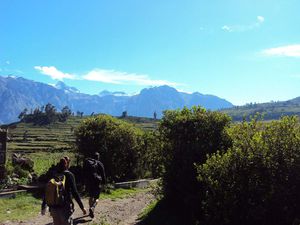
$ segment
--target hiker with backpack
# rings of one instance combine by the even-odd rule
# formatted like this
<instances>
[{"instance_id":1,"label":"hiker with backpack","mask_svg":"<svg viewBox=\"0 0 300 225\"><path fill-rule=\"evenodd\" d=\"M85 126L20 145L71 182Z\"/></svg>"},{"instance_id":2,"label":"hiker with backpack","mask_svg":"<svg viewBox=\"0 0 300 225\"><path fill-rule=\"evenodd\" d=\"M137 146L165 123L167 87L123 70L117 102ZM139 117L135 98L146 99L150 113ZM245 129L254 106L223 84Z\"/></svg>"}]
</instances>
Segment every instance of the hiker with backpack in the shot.
<instances>
[{"instance_id":1,"label":"hiker with backpack","mask_svg":"<svg viewBox=\"0 0 300 225\"><path fill-rule=\"evenodd\" d=\"M102 162L100 162L100 154L96 151L93 156L85 159L83 167L83 174L85 186L85 188L88 194L89 198L89 216L94 219L94 212L95 208L98 203L100 195L101 188L101 184L106 184L106 178L104 166Z\"/></svg>"},{"instance_id":2,"label":"hiker with backpack","mask_svg":"<svg viewBox=\"0 0 300 225\"><path fill-rule=\"evenodd\" d=\"M72 221L72 214L74 211L74 205L72 199L73 196L81 209L84 215L87 213L84 207L77 190L75 180L74 174L68 170L70 162L68 157L63 157L57 165L57 169L56 173L52 179L50 179L46 186L45 195L42 205L42 209L41 214L45 214L45 209L47 204L49 207L50 213L53 218L53 225L69 225L73 224Z\"/></svg>"}]
</instances>

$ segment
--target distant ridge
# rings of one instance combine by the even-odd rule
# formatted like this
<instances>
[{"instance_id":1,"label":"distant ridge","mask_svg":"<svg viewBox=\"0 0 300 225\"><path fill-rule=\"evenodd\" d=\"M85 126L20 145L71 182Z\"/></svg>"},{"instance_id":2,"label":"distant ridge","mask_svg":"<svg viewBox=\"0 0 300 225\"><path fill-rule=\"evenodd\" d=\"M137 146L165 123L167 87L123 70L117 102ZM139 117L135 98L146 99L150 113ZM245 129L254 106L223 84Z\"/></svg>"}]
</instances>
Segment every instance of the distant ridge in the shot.
<instances>
[{"instance_id":1,"label":"distant ridge","mask_svg":"<svg viewBox=\"0 0 300 225\"><path fill-rule=\"evenodd\" d=\"M224 99L211 95L204 95L197 92L190 94L177 91L176 89L168 86L162 86L142 89L140 93L132 96L130 96L123 92L115 92L103 91L96 95L90 95L79 92L76 88L70 87L60 81L54 86L30 80L20 77L6 77L0 76L0 123L8 123L18 121L18 116L22 110L26 108L29 110L51 103L56 107L59 112L64 106L69 106L72 111L76 113L78 111L84 112L85 115L93 113L104 113L119 117L123 111L127 111L127 114L131 116L152 117L155 111L159 119L162 115L162 111L169 109L177 109L185 106L190 107L194 105L200 105L205 108L212 110L232 107L233 105Z\"/></svg>"},{"instance_id":2,"label":"distant ridge","mask_svg":"<svg viewBox=\"0 0 300 225\"><path fill-rule=\"evenodd\" d=\"M291 116L293 115L300 116L300 97L298 97L287 101L283 101L264 103L250 103L243 106L236 106L231 108L219 110L222 112L226 113L231 116L234 121L240 121L245 120L243 119L249 120L258 113L263 116L264 121L265 120L276 120L283 116Z\"/></svg>"}]
</instances>

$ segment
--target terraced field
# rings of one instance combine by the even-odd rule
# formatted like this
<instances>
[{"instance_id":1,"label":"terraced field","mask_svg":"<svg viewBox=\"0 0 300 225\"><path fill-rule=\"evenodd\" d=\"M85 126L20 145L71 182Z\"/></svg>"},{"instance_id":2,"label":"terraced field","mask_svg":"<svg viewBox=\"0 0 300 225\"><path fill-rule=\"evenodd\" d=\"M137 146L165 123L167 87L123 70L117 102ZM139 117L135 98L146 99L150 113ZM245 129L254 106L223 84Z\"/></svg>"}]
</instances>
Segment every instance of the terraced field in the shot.
<instances>
[{"instance_id":1,"label":"terraced field","mask_svg":"<svg viewBox=\"0 0 300 225\"><path fill-rule=\"evenodd\" d=\"M16 152L19 153L24 153L49 152L56 152L71 151L75 142L74 130L86 117L81 118L79 117L70 117L67 122L63 123L58 122L50 125L43 126L35 125L31 123L17 123L13 124L8 127L8 131L9 141L7 147L8 153ZM146 130L151 130L156 129L159 121L147 118L132 117L128 117L123 119L128 122L133 124L137 127Z\"/></svg>"},{"instance_id":2,"label":"terraced field","mask_svg":"<svg viewBox=\"0 0 300 225\"><path fill-rule=\"evenodd\" d=\"M86 117L71 117L64 123L58 122L53 124L41 126L30 123L16 123L2 126L0 127L8 129L8 134L9 140L7 144L7 153L8 165L11 165L11 155L14 153L20 153L34 161L34 170L37 174L41 174L47 171L50 166L57 163L60 158L67 154L71 158L73 162L77 161L76 153L74 152L75 140L74 131ZM131 117L121 118L130 124L131 122L134 126L146 130L151 130L156 129L159 121L147 118Z\"/></svg>"},{"instance_id":3,"label":"terraced field","mask_svg":"<svg viewBox=\"0 0 300 225\"><path fill-rule=\"evenodd\" d=\"M7 147L8 152L16 152L29 153L43 151L49 151L53 152L60 151L70 151L75 140L74 133L74 129L79 125L83 118L75 117L71 117L67 123L57 123L45 126L39 126L29 123L18 123L8 128L8 132L9 140Z\"/></svg>"}]
</instances>

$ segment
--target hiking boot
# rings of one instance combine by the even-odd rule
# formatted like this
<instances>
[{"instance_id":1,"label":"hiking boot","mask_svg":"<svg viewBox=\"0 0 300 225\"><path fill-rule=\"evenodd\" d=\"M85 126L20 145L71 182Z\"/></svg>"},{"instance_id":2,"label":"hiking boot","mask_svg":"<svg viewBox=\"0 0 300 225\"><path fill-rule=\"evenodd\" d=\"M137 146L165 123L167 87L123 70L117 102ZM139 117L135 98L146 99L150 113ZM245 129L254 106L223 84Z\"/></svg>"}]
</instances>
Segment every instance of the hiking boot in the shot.
<instances>
[{"instance_id":1,"label":"hiking boot","mask_svg":"<svg viewBox=\"0 0 300 225\"><path fill-rule=\"evenodd\" d=\"M94 218L94 210L95 209L91 208L89 210L89 216L92 218Z\"/></svg>"}]
</instances>

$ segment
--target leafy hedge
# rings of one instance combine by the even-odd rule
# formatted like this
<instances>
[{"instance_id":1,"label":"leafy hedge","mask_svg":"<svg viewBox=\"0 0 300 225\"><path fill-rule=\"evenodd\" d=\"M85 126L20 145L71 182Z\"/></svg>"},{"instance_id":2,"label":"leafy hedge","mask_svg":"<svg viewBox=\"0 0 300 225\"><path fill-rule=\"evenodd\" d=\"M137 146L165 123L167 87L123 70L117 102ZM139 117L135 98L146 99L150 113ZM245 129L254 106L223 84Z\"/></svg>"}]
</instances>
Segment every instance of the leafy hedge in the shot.
<instances>
[{"instance_id":1,"label":"leafy hedge","mask_svg":"<svg viewBox=\"0 0 300 225\"><path fill-rule=\"evenodd\" d=\"M156 167L152 158L150 158L155 152L150 153L151 150L156 148L155 146L160 142L155 140L153 135L150 133L146 134L141 130L126 122L107 115L99 115L99 116L86 119L75 131L76 142L78 150L83 156L90 156L95 152L99 152L101 156L101 161L104 163L107 176L110 181L122 181L135 179L147 176L153 176L151 172L159 173L160 169Z\"/></svg>"},{"instance_id":2,"label":"leafy hedge","mask_svg":"<svg viewBox=\"0 0 300 225\"><path fill-rule=\"evenodd\" d=\"M198 215L200 206L200 187L197 181L197 172L195 167L195 163L201 164L205 162L207 155L219 150L224 151L231 145L231 141L224 129L229 126L230 118L224 114L217 112L211 112L199 107L195 107L191 109L185 108L183 110L167 111L165 112L159 127L160 134L163 140L164 146L163 155L165 159L164 164L165 173L163 177L164 193L165 198L180 206L191 220Z\"/></svg>"},{"instance_id":3,"label":"leafy hedge","mask_svg":"<svg viewBox=\"0 0 300 225\"><path fill-rule=\"evenodd\" d=\"M285 225L292 224L296 218L300 218L300 127L298 117L284 117L280 120L267 123L260 121L255 118L250 122L244 122L237 124L231 124L228 116L218 112L211 112L199 107L189 109L166 111L160 123L158 131L150 132L145 132L127 123L109 116L103 115L87 119L76 131L76 140L78 149L85 157L96 151L100 152L109 178L113 181L120 181L145 177L158 177L162 175L164 198L173 207L169 213L178 212L179 221L185 221L185 224L204 224L211 225L224 224L239 225L258 224L263 225L272 224Z\"/></svg>"},{"instance_id":4,"label":"leafy hedge","mask_svg":"<svg viewBox=\"0 0 300 225\"><path fill-rule=\"evenodd\" d=\"M285 117L280 120L269 123L263 123L253 119L250 123L244 122L236 126L231 130L231 134L233 141L233 146L225 153L218 152L212 155L203 165L198 164L198 179L204 192L202 202L203 216L204 224L230 224L234 225L243 224L278 224L283 225L292 224L295 218L299 218L300 210L300 131L298 117Z\"/></svg>"}]
</instances>

